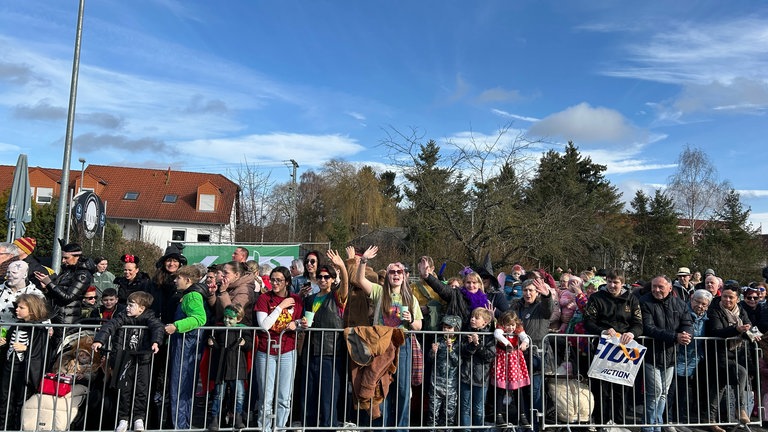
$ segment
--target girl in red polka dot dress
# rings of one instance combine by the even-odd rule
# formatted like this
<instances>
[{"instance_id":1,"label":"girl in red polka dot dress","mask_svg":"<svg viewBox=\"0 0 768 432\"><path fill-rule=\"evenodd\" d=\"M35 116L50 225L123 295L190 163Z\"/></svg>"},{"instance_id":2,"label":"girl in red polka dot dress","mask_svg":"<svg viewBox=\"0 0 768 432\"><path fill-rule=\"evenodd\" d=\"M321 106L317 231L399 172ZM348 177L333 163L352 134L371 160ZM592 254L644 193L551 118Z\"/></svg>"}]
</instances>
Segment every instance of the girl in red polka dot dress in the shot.
<instances>
[{"instance_id":1,"label":"girl in red polka dot dress","mask_svg":"<svg viewBox=\"0 0 768 432\"><path fill-rule=\"evenodd\" d=\"M496 400L512 408L516 404L512 402L515 398L505 391L518 389L530 385L530 379L523 351L527 349L531 340L525 332L521 321L515 312L510 310L504 313L498 320L494 336L497 342L496 359L494 367L495 384L498 389L508 394ZM503 406L497 408L497 413L508 412ZM504 416L503 423L509 423L508 416Z\"/></svg>"}]
</instances>

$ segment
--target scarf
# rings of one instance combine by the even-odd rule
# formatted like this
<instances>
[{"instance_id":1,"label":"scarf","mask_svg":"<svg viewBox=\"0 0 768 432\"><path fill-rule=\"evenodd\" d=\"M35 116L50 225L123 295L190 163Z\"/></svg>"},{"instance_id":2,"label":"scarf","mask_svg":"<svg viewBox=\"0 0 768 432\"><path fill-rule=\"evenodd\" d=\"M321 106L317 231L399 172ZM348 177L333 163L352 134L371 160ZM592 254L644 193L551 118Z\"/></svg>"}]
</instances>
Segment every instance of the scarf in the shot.
<instances>
[{"instance_id":1,"label":"scarf","mask_svg":"<svg viewBox=\"0 0 768 432\"><path fill-rule=\"evenodd\" d=\"M738 304L737 304L731 309L727 309L721 301L718 306L725 312L726 319L729 326L739 326L744 325L739 315L740 311ZM733 351L740 347L744 340L740 339L734 339L728 340L728 349Z\"/></svg>"},{"instance_id":2,"label":"scarf","mask_svg":"<svg viewBox=\"0 0 768 432\"><path fill-rule=\"evenodd\" d=\"M479 307L485 308L488 304L488 299L485 293L481 289L474 293L470 293L467 289L462 287L461 290L462 293L468 301L470 306L469 311L471 314L471 311Z\"/></svg>"}]
</instances>

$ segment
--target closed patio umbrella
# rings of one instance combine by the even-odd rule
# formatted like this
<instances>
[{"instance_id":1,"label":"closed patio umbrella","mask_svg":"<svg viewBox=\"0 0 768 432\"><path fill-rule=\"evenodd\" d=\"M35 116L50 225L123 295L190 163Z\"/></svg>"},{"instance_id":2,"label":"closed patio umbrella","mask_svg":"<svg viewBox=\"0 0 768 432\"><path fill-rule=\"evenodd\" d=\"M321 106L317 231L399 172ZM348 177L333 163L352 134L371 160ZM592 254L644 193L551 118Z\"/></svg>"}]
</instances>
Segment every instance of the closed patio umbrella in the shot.
<instances>
[{"instance_id":1,"label":"closed patio umbrella","mask_svg":"<svg viewBox=\"0 0 768 432\"><path fill-rule=\"evenodd\" d=\"M25 232L25 223L29 223L32 217L31 200L31 193L28 170L27 155L20 153L14 173L11 190L6 209L6 217L8 224L7 242L11 242L16 238L23 236Z\"/></svg>"}]
</instances>

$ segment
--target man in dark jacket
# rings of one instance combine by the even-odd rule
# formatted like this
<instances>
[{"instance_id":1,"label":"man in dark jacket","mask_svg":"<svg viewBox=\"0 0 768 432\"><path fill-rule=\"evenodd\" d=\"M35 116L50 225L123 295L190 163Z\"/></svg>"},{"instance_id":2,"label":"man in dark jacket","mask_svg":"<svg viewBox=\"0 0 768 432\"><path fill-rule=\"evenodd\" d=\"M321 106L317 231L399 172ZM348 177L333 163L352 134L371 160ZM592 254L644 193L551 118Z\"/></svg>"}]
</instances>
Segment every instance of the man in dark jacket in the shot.
<instances>
[{"instance_id":1,"label":"man in dark jacket","mask_svg":"<svg viewBox=\"0 0 768 432\"><path fill-rule=\"evenodd\" d=\"M631 293L624 285L625 280L623 272L615 269L608 272L606 279L606 288L591 295L584 311L584 324L587 334L604 334L612 337L620 335L620 342L624 344L628 343L636 337L642 335L643 329L642 314L638 298ZM594 417L600 424L607 424L611 420L617 424L624 424L625 407L630 403L624 396L624 387L620 385L598 380L597 384L600 390L600 402L596 404Z\"/></svg>"},{"instance_id":2,"label":"man in dark jacket","mask_svg":"<svg viewBox=\"0 0 768 432\"><path fill-rule=\"evenodd\" d=\"M676 296L672 295L672 282L663 276L656 276L651 283L651 292L642 296L640 300L643 324L643 334L649 338L645 342L647 349L646 357L644 361L646 417L645 422L649 424L663 424L667 395L674 375L675 355L675 345L679 344L683 346L688 345L692 340L692 321L686 304ZM653 426L641 429L645 432L654 432Z\"/></svg>"}]
</instances>

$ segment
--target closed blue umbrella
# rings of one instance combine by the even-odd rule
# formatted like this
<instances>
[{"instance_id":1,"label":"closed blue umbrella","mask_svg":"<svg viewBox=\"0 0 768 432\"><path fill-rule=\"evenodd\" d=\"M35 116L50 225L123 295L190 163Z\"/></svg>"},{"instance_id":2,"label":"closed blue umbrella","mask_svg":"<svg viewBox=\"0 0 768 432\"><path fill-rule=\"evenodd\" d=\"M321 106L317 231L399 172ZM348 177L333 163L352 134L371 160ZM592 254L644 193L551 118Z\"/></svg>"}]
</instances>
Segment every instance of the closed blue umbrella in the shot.
<instances>
[{"instance_id":1,"label":"closed blue umbrella","mask_svg":"<svg viewBox=\"0 0 768 432\"><path fill-rule=\"evenodd\" d=\"M22 237L25 232L25 223L30 223L32 218L31 199L31 192L28 169L27 155L20 153L14 173L10 196L9 195L6 211L6 218L9 222L8 227L7 242L12 242L15 238Z\"/></svg>"}]
</instances>

